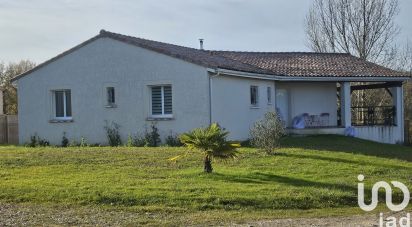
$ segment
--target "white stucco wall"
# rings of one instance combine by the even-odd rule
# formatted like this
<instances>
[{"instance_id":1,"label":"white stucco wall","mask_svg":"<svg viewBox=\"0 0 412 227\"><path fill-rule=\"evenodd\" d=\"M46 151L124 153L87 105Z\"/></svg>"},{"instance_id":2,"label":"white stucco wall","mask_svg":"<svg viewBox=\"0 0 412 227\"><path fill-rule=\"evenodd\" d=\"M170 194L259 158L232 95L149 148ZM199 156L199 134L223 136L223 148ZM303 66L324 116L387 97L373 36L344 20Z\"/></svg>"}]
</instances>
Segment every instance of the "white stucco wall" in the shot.
<instances>
[{"instance_id":1,"label":"white stucco wall","mask_svg":"<svg viewBox=\"0 0 412 227\"><path fill-rule=\"evenodd\" d=\"M249 130L253 123L262 118L267 111L274 110L275 104L275 82L273 81L250 79L220 75L216 77L212 77L211 85L212 87L212 121L217 122L223 127L227 129L230 133L228 138L236 140L245 140L249 138ZM250 86L259 86L259 107L252 107L250 101ZM272 91L272 103L268 105L267 98L267 87L271 87Z\"/></svg>"},{"instance_id":2,"label":"white stucco wall","mask_svg":"<svg viewBox=\"0 0 412 227\"><path fill-rule=\"evenodd\" d=\"M208 125L210 120L209 115L209 100L208 75L205 68L154 52L123 43L107 38L101 38L18 80L19 122L19 135L20 143L26 143L34 133L56 145L61 143L63 132L66 132L69 139L79 141L81 137L85 137L90 143L107 143L106 135L104 130L105 120L114 121L121 126L120 130L122 138L125 141L129 133L143 132L146 126L150 125L152 121L147 121L150 109L150 103L149 85L162 84L171 84L173 92L173 114L174 120L164 121L158 121L158 127L161 131L162 136L171 132L180 133L196 127ZM49 123L52 117L52 93L53 89L71 89L73 123ZM117 108L105 108L106 98L105 86L115 86Z\"/></svg>"},{"instance_id":3,"label":"white stucco wall","mask_svg":"<svg viewBox=\"0 0 412 227\"><path fill-rule=\"evenodd\" d=\"M291 123L294 117L304 113L307 113L311 115L319 115L322 113L329 113L329 126L337 126L337 106L336 83L320 82L276 82L276 89L278 90L283 89L287 91L289 98L289 103L288 118L287 127L292 127Z\"/></svg>"}]
</instances>

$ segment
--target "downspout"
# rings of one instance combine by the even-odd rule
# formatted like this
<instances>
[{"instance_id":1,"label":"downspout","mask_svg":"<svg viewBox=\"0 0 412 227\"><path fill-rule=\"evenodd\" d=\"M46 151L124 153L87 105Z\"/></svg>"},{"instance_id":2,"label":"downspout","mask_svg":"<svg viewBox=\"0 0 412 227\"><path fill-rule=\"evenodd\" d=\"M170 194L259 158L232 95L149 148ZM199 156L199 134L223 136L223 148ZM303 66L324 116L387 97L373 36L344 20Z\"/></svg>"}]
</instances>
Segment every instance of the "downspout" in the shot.
<instances>
[{"instance_id":1,"label":"downspout","mask_svg":"<svg viewBox=\"0 0 412 227\"><path fill-rule=\"evenodd\" d=\"M404 104L405 106L404 97L404 86L405 82L402 82L401 89L401 120L401 125L400 129L402 137L402 143L405 143L405 121Z\"/></svg>"},{"instance_id":2,"label":"downspout","mask_svg":"<svg viewBox=\"0 0 412 227\"><path fill-rule=\"evenodd\" d=\"M213 118L212 117L212 104L213 90L213 86L212 79L219 76L220 74L220 72L216 70L214 73L215 73L215 75L209 74L209 124L210 124L214 123L212 121Z\"/></svg>"}]
</instances>

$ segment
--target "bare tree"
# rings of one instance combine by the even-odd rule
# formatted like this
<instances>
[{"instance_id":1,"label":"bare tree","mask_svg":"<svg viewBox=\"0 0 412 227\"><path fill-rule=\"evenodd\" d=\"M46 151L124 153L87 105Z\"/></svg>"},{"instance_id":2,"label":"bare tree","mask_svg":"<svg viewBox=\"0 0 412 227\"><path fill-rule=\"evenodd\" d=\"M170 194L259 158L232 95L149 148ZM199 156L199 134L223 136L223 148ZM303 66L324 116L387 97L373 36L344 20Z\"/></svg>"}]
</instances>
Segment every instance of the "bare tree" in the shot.
<instances>
[{"instance_id":1,"label":"bare tree","mask_svg":"<svg viewBox=\"0 0 412 227\"><path fill-rule=\"evenodd\" d=\"M31 69L35 67L35 63L28 60L23 60L17 63L13 63L5 64L0 62L0 86L3 91L3 104L5 114L17 114L17 90L15 86L11 83L11 79L18 75Z\"/></svg>"},{"instance_id":2,"label":"bare tree","mask_svg":"<svg viewBox=\"0 0 412 227\"><path fill-rule=\"evenodd\" d=\"M374 62L379 63L386 51L390 51L391 47L391 43L400 31L399 27L394 22L395 17L399 12L398 0L315 0L306 18L306 32L308 40L308 44L311 49L318 52L338 52L349 53L360 58Z\"/></svg>"},{"instance_id":3,"label":"bare tree","mask_svg":"<svg viewBox=\"0 0 412 227\"><path fill-rule=\"evenodd\" d=\"M393 62L392 68L407 73L412 77L412 44L408 39L407 43L403 49L401 49L392 62ZM412 83L408 81L404 87L404 93L405 113L405 117L410 120L412 120Z\"/></svg>"},{"instance_id":4,"label":"bare tree","mask_svg":"<svg viewBox=\"0 0 412 227\"><path fill-rule=\"evenodd\" d=\"M399 12L399 5L398 0L315 0L306 18L306 33L309 47L314 51L319 52L336 52L347 53L372 62L388 66L392 63L398 52L397 47L393 45L393 40L400 33L400 28L395 24L394 20ZM352 105L357 106L370 106L391 105L391 97L383 89L366 91L360 90L352 93Z\"/></svg>"},{"instance_id":5,"label":"bare tree","mask_svg":"<svg viewBox=\"0 0 412 227\"><path fill-rule=\"evenodd\" d=\"M396 70L405 72L409 74L412 78L412 44L410 40L408 40L403 48L397 51L392 58L390 67Z\"/></svg>"}]
</instances>

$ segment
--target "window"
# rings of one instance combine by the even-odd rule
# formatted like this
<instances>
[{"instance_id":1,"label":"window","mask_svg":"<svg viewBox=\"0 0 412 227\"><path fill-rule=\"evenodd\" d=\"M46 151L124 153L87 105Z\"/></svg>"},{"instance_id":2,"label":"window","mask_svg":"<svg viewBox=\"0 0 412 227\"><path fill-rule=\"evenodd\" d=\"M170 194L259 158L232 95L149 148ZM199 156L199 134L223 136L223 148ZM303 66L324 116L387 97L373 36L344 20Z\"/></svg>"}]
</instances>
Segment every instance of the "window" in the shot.
<instances>
[{"instance_id":1,"label":"window","mask_svg":"<svg viewBox=\"0 0 412 227\"><path fill-rule=\"evenodd\" d=\"M171 117L172 115L172 89L170 85L165 85L163 86L152 86L151 89L151 115L157 117Z\"/></svg>"},{"instance_id":2,"label":"window","mask_svg":"<svg viewBox=\"0 0 412 227\"><path fill-rule=\"evenodd\" d=\"M115 105L115 88L113 87L108 87L106 88L107 98L107 106L112 107L116 106Z\"/></svg>"},{"instance_id":3,"label":"window","mask_svg":"<svg viewBox=\"0 0 412 227\"><path fill-rule=\"evenodd\" d=\"M250 89L250 99L251 105L256 107L257 105L258 107L259 101L258 103L259 98L258 91L258 86L251 86Z\"/></svg>"},{"instance_id":4,"label":"window","mask_svg":"<svg viewBox=\"0 0 412 227\"><path fill-rule=\"evenodd\" d=\"M71 91L69 90L58 90L54 91L54 100L55 114L55 118L58 119L70 119L72 118L72 114L71 95Z\"/></svg>"},{"instance_id":5,"label":"window","mask_svg":"<svg viewBox=\"0 0 412 227\"><path fill-rule=\"evenodd\" d=\"M272 92L271 87L267 87L267 101L268 105L272 104Z\"/></svg>"}]
</instances>

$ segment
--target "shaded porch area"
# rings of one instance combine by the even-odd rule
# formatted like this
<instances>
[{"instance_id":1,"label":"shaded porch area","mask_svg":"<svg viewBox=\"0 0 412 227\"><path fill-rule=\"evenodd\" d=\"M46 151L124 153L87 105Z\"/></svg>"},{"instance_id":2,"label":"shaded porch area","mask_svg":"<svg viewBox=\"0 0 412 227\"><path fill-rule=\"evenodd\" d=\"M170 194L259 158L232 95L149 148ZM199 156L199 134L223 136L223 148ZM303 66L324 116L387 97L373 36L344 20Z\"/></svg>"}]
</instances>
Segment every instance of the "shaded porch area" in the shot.
<instances>
[{"instance_id":1,"label":"shaded porch area","mask_svg":"<svg viewBox=\"0 0 412 227\"><path fill-rule=\"evenodd\" d=\"M292 90L288 95L292 97L289 101L290 105L289 109L290 117L286 125L288 134L308 135L317 134L330 134L349 135L360 138L385 143L403 143L404 139L403 112L403 85L401 81L370 82L366 84L355 84L348 81L335 83L335 91L333 94L327 88L323 91L317 91L329 96L333 96L335 101L335 113L333 113L331 101L325 102L325 98L322 100L316 100L314 96L309 101L310 93L294 95ZM390 102L383 105L356 105L351 99L352 93L356 91L368 91L378 89L378 92L386 92L390 98ZM311 111L300 111L302 113L290 111L303 102L312 106ZM297 118L303 119L304 126L296 127ZM328 106L325 112L325 106ZM302 101L295 102L300 99Z\"/></svg>"}]
</instances>

